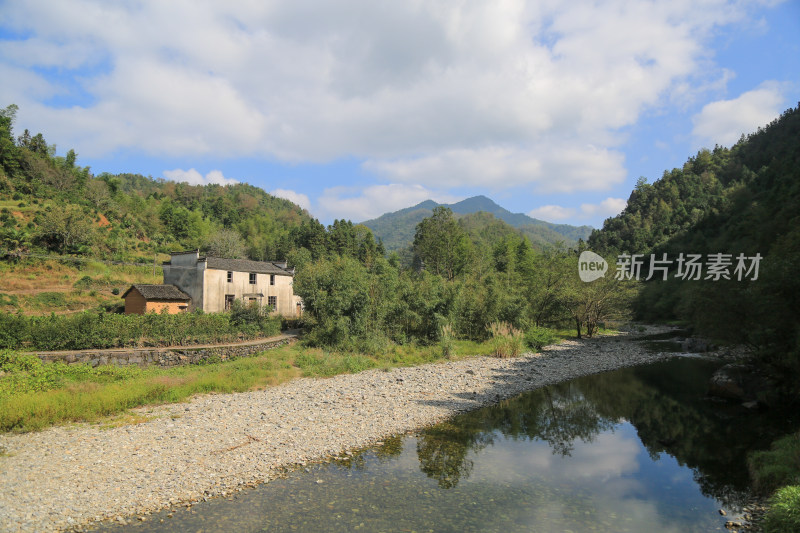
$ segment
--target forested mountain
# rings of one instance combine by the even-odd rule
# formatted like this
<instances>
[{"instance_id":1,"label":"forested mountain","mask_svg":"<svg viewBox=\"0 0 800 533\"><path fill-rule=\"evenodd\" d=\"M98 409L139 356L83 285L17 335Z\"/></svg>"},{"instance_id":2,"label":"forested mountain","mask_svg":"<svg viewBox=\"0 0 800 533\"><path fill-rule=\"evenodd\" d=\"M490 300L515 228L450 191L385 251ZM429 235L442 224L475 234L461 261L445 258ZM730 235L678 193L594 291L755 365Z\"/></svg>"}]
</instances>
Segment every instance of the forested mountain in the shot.
<instances>
[{"instance_id":1,"label":"forested mountain","mask_svg":"<svg viewBox=\"0 0 800 533\"><path fill-rule=\"evenodd\" d=\"M33 136L26 130L15 139L12 129L16 107L10 106L0 112L0 253L54 252L60 254L74 254L121 260L148 258L152 261L153 253L198 248L228 256L264 260L285 258L294 247L292 230L317 223L307 213L289 201L271 196L259 188L247 184L195 186L132 174L108 174L92 175L89 168L77 166L77 155L70 149L65 157L55 156L55 146L47 143L41 134Z\"/></svg>"},{"instance_id":2,"label":"forested mountain","mask_svg":"<svg viewBox=\"0 0 800 533\"><path fill-rule=\"evenodd\" d=\"M380 238L388 250L399 250L409 247L413 241L416 225L425 218L431 216L434 208L440 206L447 207L458 217L482 212L490 214L515 228L520 229L530 240L535 247L542 248L558 243L569 245L575 244L579 239L586 239L592 230L591 226L582 226L578 227L564 224L555 224L535 219L520 213L512 213L485 196L475 196L454 204L439 204L431 200L394 212L385 214L377 218L362 223L373 231L376 238Z\"/></svg>"},{"instance_id":3,"label":"forested mountain","mask_svg":"<svg viewBox=\"0 0 800 533\"><path fill-rule=\"evenodd\" d=\"M606 220L602 229L593 233L588 246L599 251L666 255L673 261L683 254L700 254L706 261L710 254L724 254L723 259L731 262L728 277L716 280L704 273L701 280L676 279L676 265L667 281L657 280L646 283L638 301L638 313L643 319L679 318L690 322L705 332L718 338L748 343L758 348L764 361L786 376L800 376L800 247L800 109L799 105L755 133L743 137L730 149L720 147L701 151L680 169L673 169L652 185L640 180L621 215ZM749 258L760 256L758 278L752 271L748 280L739 280L734 270L740 253Z\"/></svg>"}]
</instances>

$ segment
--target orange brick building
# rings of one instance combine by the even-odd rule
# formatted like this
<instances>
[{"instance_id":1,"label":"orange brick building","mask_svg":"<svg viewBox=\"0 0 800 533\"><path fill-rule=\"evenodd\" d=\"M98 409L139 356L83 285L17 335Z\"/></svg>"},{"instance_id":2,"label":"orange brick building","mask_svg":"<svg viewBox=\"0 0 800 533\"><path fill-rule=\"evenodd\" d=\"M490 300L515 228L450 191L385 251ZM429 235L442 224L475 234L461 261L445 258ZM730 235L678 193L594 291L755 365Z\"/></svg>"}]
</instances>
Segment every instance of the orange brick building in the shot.
<instances>
[{"instance_id":1,"label":"orange brick building","mask_svg":"<svg viewBox=\"0 0 800 533\"><path fill-rule=\"evenodd\" d=\"M142 314L150 312L158 313L165 309L171 314L187 311L191 300L188 295L173 285L158 285L134 284L121 296L125 301L125 314Z\"/></svg>"}]
</instances>

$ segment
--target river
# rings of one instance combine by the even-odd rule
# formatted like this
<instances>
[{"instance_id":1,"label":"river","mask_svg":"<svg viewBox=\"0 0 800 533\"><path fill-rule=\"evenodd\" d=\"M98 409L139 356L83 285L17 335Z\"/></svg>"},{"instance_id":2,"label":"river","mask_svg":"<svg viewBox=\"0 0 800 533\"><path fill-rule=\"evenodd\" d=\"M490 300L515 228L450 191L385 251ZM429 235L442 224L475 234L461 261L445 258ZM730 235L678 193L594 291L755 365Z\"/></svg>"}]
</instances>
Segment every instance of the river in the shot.
<instances>
[{"instance_id":1,"label":"river","mask_svg":"<svg viewBox=\"0 0 800 533\"><path fill-rule=\"evenodd\" d=\"M749 450L766 448L773 439L799 427L795 416L777 412L761 413L707 397L707 381L720 362L679 356L668 361L594 375L539 389L482 409L470 412L412 435L396 436L373 448L357 451L348 459L309 467L235 496L153 514L146 521L120 526L109 523L99 525L98 530L165 531L448 531L637 532L725 531L725 521L736 516L751 495L745 459Z\"/></svg>"}]
</instances>

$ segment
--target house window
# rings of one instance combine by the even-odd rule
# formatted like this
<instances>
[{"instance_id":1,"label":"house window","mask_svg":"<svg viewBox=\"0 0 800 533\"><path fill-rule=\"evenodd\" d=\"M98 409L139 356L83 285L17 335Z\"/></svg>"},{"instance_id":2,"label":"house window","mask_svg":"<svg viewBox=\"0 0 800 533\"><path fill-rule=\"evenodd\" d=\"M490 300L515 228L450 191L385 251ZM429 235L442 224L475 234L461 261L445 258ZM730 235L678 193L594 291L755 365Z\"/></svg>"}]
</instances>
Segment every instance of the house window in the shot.
<instances>
[{"instance_id":1,"label":"house window","mask_svg":"<svg viewBox=\"0 0 800 533\"><path fill-rule=\"evenodd\" d=\"M227 274L227 281L228 283L232 283L233 281L233 273L232 271L228 271Z\"/></svg>"},{"instance_id":2,"label":"house window","mask_svg":"<svg viewBox=\"0 0 800 533\"><path fill-rule=\"evenodd\" d=\"M270 276L270 285L275 285L275 276L276 275L272 274Z\"/></svg>"},{"instance_id":3,"label":"house window","mask_svg":"<svg viewBox=\"0 0 800 533\"><path fill-rule=\"evenodd\" d=\"M256 283L256 273L250 273L249 276L249 282L250 284L255 285Z\"/></svg>"},{"instance_id":4,"label":"house window","mask_svg":"<svg viewBox=\"0 0 800 533\"><path fill-rule=\"evenodd\" d=\"M225 295L225 310L230 310L233 304L234 300L234 295Z\"/></svg>"},{"instance_id":5,"label":"house window","mask_svg":"<svg viewBox=\"0 0 800 533\"><path fill-rule=\"evenodd\" d=\"M268 304L269 308L273 311L277 311L277 297L275 296L268 296Z\"/></svg>"}]
</instances>

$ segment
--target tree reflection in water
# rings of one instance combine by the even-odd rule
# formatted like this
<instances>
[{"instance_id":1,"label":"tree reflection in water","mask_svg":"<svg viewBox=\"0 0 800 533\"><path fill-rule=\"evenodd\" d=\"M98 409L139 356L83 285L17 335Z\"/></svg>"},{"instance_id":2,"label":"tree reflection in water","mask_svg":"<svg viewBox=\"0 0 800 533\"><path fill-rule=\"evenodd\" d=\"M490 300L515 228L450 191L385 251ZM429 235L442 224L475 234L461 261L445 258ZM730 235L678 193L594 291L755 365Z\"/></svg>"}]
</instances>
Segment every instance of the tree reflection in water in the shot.
<instances>
[{"instance_id":1,"label":"tree reflection in water","mask_svg":"<svg viewBox=\"0 0 800 533\"><path fill-rule=\"evenodd\" d=\"M468 478L473 468L473 456L494 442L498 434L511 440L526 439L547 442L554 455L569 456L578 440L589 444L602 432L611 431L621 422L630 421L650 456L656 461L662 452L674 456L680 464L691 468L703 494L739 506L749 493L745 459L749 450L767 447L773 438L786 432L786 415L781 413L755 414L737 405L719 404L706 396L708 379L720 363L681 359L667 362L621 370L587 377L533 391L489 407L458 416L447 422L422 431L417 440L417 452L421 471L436 481L441 488L453 488L462 480Z\"/></svg>"}]
</instances>

